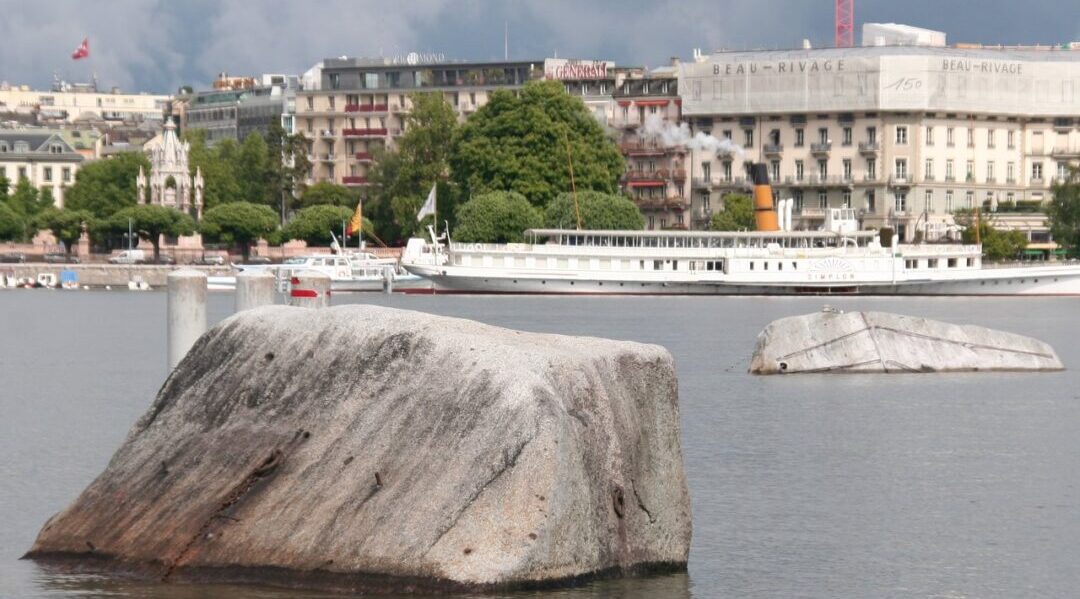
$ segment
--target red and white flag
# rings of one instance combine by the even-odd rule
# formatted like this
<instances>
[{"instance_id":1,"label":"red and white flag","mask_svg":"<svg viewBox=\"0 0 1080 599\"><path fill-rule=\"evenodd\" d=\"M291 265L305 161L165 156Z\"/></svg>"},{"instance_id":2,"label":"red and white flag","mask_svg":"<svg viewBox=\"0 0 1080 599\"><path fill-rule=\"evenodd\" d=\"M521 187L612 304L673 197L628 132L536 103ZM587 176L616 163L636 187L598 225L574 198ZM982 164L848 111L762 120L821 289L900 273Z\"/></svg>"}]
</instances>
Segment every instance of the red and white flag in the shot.
<instances>
[{"instance_id":1,"label":"red and white flag","mask_svg":"<svg viewBox=\"0 0 1080 599\"><path fill-rule=\"evenodd\" d=\"M82 42L71 55L72 59L77 60L88 57L90 53L88 43L88 38L84 38Z\"/></svg>"}]
</instances>

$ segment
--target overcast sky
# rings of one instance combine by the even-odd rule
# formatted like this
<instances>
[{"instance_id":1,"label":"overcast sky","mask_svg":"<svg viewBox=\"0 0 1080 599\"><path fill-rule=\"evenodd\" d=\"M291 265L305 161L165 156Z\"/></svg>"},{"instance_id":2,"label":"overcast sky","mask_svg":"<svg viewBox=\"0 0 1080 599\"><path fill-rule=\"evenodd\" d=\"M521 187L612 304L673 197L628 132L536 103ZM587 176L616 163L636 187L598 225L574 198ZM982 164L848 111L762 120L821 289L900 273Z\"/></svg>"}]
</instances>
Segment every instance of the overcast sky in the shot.
<instances>
[{"instance_id":1,"label":"overcast sky","mask_svg":"<svg viewBox=\"0 0 1080 599\"><path fill-rule=\"evenodd\" d=\"M693 49L797 47L805 37L819 45L832 44L833 0L329 0L47 0L0 0L0 81L48 87L54 72L69 80L87 81L95 71L102 86L168 94L184 83L204 88L220 70L233 74L300 73L327 56L392 55L413 50L445 53L448 58L502 59L504 22L510 29L510 58L574 57L611 59L618 64L658 66L674 55L689 57ZM947 31L950 42L1017 43L1058 43L1080 39L1080 0L856 0L856 22L897 22ZM69 55L84 37L90 38L91 59L73 62Z\"/></svg>"}]
</instances>

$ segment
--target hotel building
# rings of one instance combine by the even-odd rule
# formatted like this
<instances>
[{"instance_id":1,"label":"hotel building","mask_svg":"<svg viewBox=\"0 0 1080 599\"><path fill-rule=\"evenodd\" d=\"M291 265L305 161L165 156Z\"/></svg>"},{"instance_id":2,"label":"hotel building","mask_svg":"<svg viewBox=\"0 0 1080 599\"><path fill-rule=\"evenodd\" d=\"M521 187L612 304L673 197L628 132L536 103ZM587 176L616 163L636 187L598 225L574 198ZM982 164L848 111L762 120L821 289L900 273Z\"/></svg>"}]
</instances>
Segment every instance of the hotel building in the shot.
<instances>
[{"instance_id":1,"label":"hotel building","mask_svg":"<svg viewBox=\"0 0 1080 599\"><path fill-rule=\"evenodd\" d=\"M108 121L128 122L145 120L162 121L170 99L169 95L137 94L123 93L116 89L109 92L98 91L96 84L69 84L59 81L48 91L33 90L26 86L0 85L0 112L30 112L37 113L39 121L45 123L73 123L80 119L99 118Z\"/></svg>"},{"instance_id":2,"label":"hotel building","mask_svg":"<svg viewBox=\"0 0 1080 599\"><path fill-rule=\"evenodd\" d=\"M778 197L795 199L796 228L816 228L822 224L826 207L856 207L864 228L894 227L903 239L912 240L918 231L932 240L952 226L952 211L985 206L992 211L1006 203L1035 204L1049 200L1052 183L1080 161L1080 52L1063 49L1002 49L888 46L839 49L715 53L680 65L679 81L683 117L694 131L730 139L741 146L744 154L694 151L691 162L694 213L719 206L724 194L749 190L743 162L766 162Z\"/></svg>"},{"instance_id":3,"label":"hotel building","mask_svg":"<svg viewBox=\"0 0 1080 599\"><path fill-rule=\"evenodd\" d=\"M32 186L41 190L48 189L52 194L56 207L63 208L65 189L74 183L76 171L85 158L64 140L60 132L35 129L21 130L0 130L0 174L7 179L11 192L22 178L28 180Z\"/></svg>"}]
</instances>

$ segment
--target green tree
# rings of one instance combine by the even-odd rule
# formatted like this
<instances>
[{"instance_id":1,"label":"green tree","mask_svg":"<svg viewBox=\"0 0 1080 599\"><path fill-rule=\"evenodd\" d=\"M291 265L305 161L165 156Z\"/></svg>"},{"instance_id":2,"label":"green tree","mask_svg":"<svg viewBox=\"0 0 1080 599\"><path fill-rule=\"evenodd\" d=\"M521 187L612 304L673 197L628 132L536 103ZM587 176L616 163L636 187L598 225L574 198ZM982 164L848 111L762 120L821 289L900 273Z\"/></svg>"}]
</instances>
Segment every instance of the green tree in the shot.
<instances>
[{"instance_id":1,"label":"green tree","mask_svg":"<svg viewBox=\"0 0 1080 599\"><path fill-rule=\"evenodd\" d=\"M574 195L570 193L559 194L545 209L545 226L552 228L577 229L577 211L580 210L582 230L641 230L644 226L644 219L637 207L628 197L618 194L610 194L593 191L586 191L577 193L577 209L575 209Z\"/></svg>"},{"instance_id":2,"label":"green tree","mask_svg":"<svg viewBox=\"0 0 1080 599\"><path fill-rule=\"evenodd\" d=\"M729 194L723 197L724 206L723 210L713 215L710 224L710 230L719 231L755 230L756 226L752 197L741 194Z\"/></svg>"},{"instance_id":3,"label":"green tree","mask_svg":"<svg viewBox=\"0 0 1080 599\"><path fill-rule=\"evenodd\" d=\"M237 159L237 174L243 199L249 203L267 205L278 205L278 198L271 186L271 171L269 163L268 147L261 134L254 132L246 137L241 145Z\"/></svg>"},{"instance_id":4,"label":"green tree","mask_svg":"<svg viewBox=\"0 0 1080 599\"><path fill-rule=\"evenodd\" d=\"M267 149L268 183L274 200L273 204L278 207L284 221L284 214L294 207L295 199L300 193L304 181L312 172L312 164L308 158L308 142L301 132L289 136L278 122L269 126L266 142Z\"/></svg>"},{"instance_id":5,"label":"green tree","mask_svg":"<svg viewBox=\"0 0 1080 599\"><path fill-rule=\"evenodd\" d=\"M4 202L7 201L9 192L10 182L7 178L3 172L0 172L0 202Z\"/></svg>"},{"instance_id":6,"label":"green tree","mask_svg":"<svg viewBox=\"0 0 1080 599\"><path fill-rule=\"evenodd\" d=\"M354 209L358 199L358 195L347 187L330 182L320 182L309 186L304 189L300 199L300 205L304 208L319 205L328 205L349 207Z\"/></svg>"},{"instance_id":7,"label":"green tree","mask_svg":"<svg viewBox=\"0 0 1080 599\"><path fill-rule=\"evenodd\" d=\"M410 96L412 107L405 119L405 132L396 142L397 152L375 152L375 162L368 173L373 208L379 228L376 232L383 238L398 239L412 235L430 222L418 223L415 217L433 185L440 183L437 192L440 219L453 220L456 195L450 187L441 183L447 179L453 138L458 128L457 114L441 93L415 93Z\"/></svg>"},{"instance_id":8,"label":"green tree","mask_svg":"<svg viewBox=\"0 0 1080 599\"><path fill-rule=\"evenodd\" d=\"M215 147L208 147L205 138L205 130L197 129L190 129L184 133L184 139L190 144L189 157L189 169L193 176L200 169L204 180L204 211L218 205L245 200L245 195L239 176L239 147L234 140L224 140Z\"/></svg>"},{"instance_id":9,"label":"green tree","mask_svg":"<svg viewBox=\"0 0 1080 599\"><path fill-rule=\"evenodd\" d=\"M115 233L123 233L128 231L129 219L135 233L152 243L155 262L160 258L160 239L162 235L174 237L193 234L195 230L195 222L190 216L172 208L157 205L141 204L122 209L114 214L107 222L107 229Z\"/></svg>"},{"instance_id":10,"label":"green tree","mask_svg":"<svg viewBox=\"0 0 1080 599\"><path fill-rule=\"evenodd\" d=\"M25 178L21 178L12 193L8 196L7 205L18 214L24 223L31 224L34 217L43 210L53 205L53 200L51 192L39 191Z\"/></svg>"},{"instance_id":11,"label":"green tree","mask_svg":"<svg viewBox=\"0 0 1080 599\"><path fill-rule=\"evenodd\" d=\"M331 238L331 232L337 233L341 230L343 221L348 222L354 211L346 206L318 205L299 210L282 229L284 239L291 239L304 240L310 245L329 245Z\"/></svg>"},{"instance_id":12,"label":"green tree","mask_svg":"<svg viewBox=\"0 0 1080 599\"><path fill-rule=\"evenodd\" d=\"M524 230L542 227L543 217L539 209L531 205L523 195L515 192L490 192L475 196L457 208L457 226L454 230L453 237L456 241L469 242L510 243L523 241Z\"/></svg>"},{"instance_id":13,"label":"green tree","mask_svg":"<svg viewBox=\"0 0 1080 599\"><path fill-rule=\"evenodd\" d=\"M969 244L981 243L983 256L991 260L1017 259L1028 243L1026 237L1021 231L1004 231L994 228L992 221L992 217L982 216L976 220L974 211L966 210L954 212L954 218L958 225L964 228L962 232L962 239L964 243Z\"/></svg>"},{"instance_id":14,"label":"green tree","mask_svg":"<svg viewBox=\"0 0 1080 599\"><path fill-rule=\"evenodd\" d=\"M74 184L65 192L65 208L76 211L83 210L90 212L94 217L103 221L122 209L137 204L137 189L136 180L141 166L149 177L150 165L145 155L139 152L124 152L107 159L95 161L84 165L77 171Z\"/></svg>"},{"instance_id":15,"label":"green tree","mask_svg":"<svg viewBox=\"0 0 1080 599\"><path fill-rule=\"evenodd\" d=\"M25 232L25 224L21 217L4 201L0 201L0 240L7 241L21 239Z\"/></svg>"},{"instance_id":16,"label":"green tree","mask_svg":"<svg viewBox=\"0 0 1080 599\"><path fill-rule=\"evenodd\" d=\"M488 103L475 113L458 131L454 138L450 162L452 178L467 195L496 190L514 191L523 194L536 206L544 207L559 194L572 189L568 153L572 158L574 181L577 191L590 190L616 194L618 179L625 169L624 160L617 147L581 100L568 94L561 83L553 81L527 83L518 95L504 90L493 92Z\"/></svg>"},{"instance_id":17,"label":"green tree","mask_svg":"<svg viewBox=\"0 0 1080 599\"><path fill-rule=\"evenodd\" d=\"M1052 190L1052 198L1046 208L1053 237L1057 243L1075 252L1080 250L1080 168L1073 168L1068 179L1062 182L1055 184Z\"/></svg>"},{"instance_id":18,"label":"green tree","mask_svg":"<svg viewBox=\"0 0 1080 599\"><path fill-rule=\"evenodd\" d=\"M248 260L251 243L262 237L270 236L278 227L278 215L271 207L246 202L236 202L217 206L205 212L198 229L208 240L240 246L244 261Z\"/></svg>"},{"instance_id":19,"label":"green tree","mask_svg":"<svg viewBox=\"0 0 1080 599\"><path fill-rule=\"evenodd\" d=\"M82 210L59 209L55 207L48 207L35 217L33 223L35 228L48 230L60 241L64 244L66 253L70 256L73 246L79 241L84 225L90 226L94 220L93 214L88 211Z\"/></svg>"}]
</instances>

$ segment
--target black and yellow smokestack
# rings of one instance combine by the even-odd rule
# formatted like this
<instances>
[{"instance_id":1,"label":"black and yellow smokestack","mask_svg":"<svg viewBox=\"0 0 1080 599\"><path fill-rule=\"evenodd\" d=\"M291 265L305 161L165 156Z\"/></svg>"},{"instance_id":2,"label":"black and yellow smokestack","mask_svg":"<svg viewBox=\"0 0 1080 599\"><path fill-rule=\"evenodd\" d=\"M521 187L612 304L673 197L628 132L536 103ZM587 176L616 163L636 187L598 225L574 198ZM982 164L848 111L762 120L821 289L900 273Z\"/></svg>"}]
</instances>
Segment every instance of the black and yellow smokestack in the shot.
<instances>
[{"instance_id":1,"label":"black and yellow smokestack","mask_svg":"<svg viewBox=\"0 0 1080 599\"><path fill-rule=\"evenodd\" d=\"M770 184L767 165L762 163L751 164L751 176L754 187L754 204L756 228L759 231L779 231L777 214L774 208L774 201L772 189Z\"/></svg>"}]
</instances>

